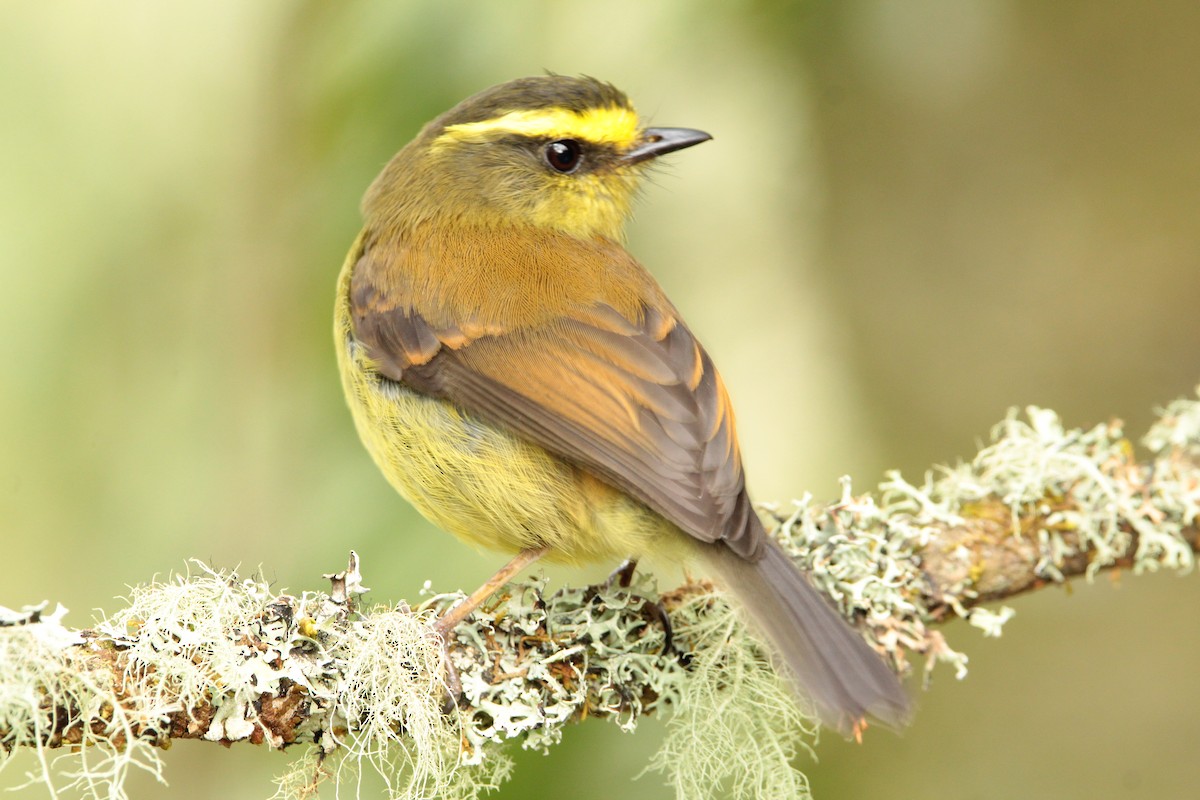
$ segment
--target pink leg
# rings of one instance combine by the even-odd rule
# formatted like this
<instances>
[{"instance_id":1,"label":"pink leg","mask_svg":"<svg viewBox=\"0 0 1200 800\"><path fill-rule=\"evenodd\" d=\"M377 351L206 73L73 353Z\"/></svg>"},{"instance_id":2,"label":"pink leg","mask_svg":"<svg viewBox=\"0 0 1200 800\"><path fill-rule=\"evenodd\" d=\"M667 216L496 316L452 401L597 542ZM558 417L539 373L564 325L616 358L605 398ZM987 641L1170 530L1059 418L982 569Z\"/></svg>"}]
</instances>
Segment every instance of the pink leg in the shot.
<instances>
[{"instance_id":1,"label":"pink leg","mask_svg":"<svg viewBox=\"0 0 1200 800\"><path fill-rule=\"evenodd\" d=\"M486 599L518 573L535 562L549 551L548 547L523 550L479 588L458 604L442 615L433 625L443 639L472 612L482 604Z\"/></svg>"}]
</instances>

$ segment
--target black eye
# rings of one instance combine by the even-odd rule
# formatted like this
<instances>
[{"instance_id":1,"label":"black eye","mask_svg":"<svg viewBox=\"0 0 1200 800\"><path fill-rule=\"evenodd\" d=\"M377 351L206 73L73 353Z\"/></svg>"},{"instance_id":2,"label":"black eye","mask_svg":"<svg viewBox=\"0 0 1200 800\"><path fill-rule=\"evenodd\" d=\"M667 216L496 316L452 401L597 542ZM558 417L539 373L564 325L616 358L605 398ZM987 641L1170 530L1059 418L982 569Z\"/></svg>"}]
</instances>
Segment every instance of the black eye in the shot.
<instances>
[{"instance_id":1,"label":"black eye","mask_svg":"<svg viewBox=\"0 0 1200 800\"><path fill-rule=\"evenodd\" d=\"M554 169L563 173L571 173L579 166L582 154L581 148L578 142L572 139L563 139L553 141L547 144L544 151L546 162Z\"/></svg>"}]
</instances>

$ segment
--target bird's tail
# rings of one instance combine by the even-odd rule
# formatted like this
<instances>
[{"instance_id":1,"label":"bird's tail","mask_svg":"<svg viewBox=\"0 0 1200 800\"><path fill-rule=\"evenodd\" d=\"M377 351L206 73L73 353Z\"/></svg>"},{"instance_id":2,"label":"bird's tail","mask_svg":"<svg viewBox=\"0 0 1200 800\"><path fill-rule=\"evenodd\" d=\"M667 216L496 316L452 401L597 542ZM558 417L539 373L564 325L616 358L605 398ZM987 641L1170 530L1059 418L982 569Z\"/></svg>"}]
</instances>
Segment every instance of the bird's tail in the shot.
<instances>
[{"instance_id":1,"label":"bird's tail","mask_svg":"<svg viewBox=\"0 0 1200 800\"><path fill-rule=\"evenodd\" d=\"M895 729L907 723L911 705L895 674L808 581L776 543L764 535L766 546L759 560L746 560L721 543L703 546L704 555L717 577L735 596L759 630L767 636L775 652L805 695L811 698L823 723L848 734L868 715Z\"/></svg>"}]
</instances>

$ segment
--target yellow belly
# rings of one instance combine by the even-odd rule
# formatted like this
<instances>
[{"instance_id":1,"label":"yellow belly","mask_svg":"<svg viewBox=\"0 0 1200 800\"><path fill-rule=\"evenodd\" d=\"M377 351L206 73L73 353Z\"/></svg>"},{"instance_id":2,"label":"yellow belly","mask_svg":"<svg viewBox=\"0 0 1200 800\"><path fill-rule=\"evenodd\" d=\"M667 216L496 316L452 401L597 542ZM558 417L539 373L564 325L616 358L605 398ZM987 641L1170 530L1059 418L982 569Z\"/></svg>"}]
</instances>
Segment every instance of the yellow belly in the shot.
<instances>
[{"instance_id":1,"label":"yellow belly","mask_svg":"<svg viewBox=\"0 0 1200 800\"><path fill-rule=\"evenodd\" d=\"M352 337L347 291L354 258L353 249L339 281L335 320L335 338L342 383L360 437L388 481L431 522L474 546L511 552L549 545L548 559L562 562L613 561L667 547L685 537L677 528L646 507L540 447L467 414L449 402L419 394L379 376Z\"/></svg>"}]
</instances>

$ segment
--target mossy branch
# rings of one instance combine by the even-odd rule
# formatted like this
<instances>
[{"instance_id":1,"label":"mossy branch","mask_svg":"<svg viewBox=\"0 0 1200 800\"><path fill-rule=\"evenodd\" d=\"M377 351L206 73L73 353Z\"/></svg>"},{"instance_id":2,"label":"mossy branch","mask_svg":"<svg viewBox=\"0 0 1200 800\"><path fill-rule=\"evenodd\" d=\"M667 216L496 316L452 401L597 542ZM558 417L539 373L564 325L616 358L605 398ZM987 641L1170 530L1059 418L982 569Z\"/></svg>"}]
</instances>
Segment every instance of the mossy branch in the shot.
<instances>
[{"instance_id":1,"label":"mossy branch","mask_svg":"<svg viewBox=\"0 0 1200 800\"><path fill-rule=\"evenodd\" d=\"M510 739L543 751L557 742L566 722L605 717L630 731L645 714L668 718L668 739L654 762L681 798L710 797L724 785L740 797L802 797L808 786L791 762L816 734L810 716L796 706L763 652L710 584L695 581L660 595L649 578L548 592L543 580L514 584L459 627L445 651L428 622L460 596L432 594L418 607L362 608L358 557L352 554L348 570L330 576L329 591L279 595L262 580L218 573L200 565L191 575L134 589L125 608L87 631L67 628L61 610L46 615L44 606L0 613L0 768L24 747L38 754L31 780L74 785L94 797L124 798L124 777L134 765L160 776L162 748L181 738L307 746L280 782L280 796L306 796L322 778L369 765L385 777L394 797L473 797L506 778L510 764L499 745ZM786 511L770 509L779 539L853 623L903 673L919 655L926 675L941 660L964 676L967 658L950 647L934 625L959 616L997 636L1012 612L981 604L1112 567L1190 570L1200 546L1200 402L1178 401L1167 408L1144 439L1149 457L1139 462L1118 421L1083 430L1065 430L1053 412L1029 408L1025 421L1011 413L972 462L930 473L919 487L891 474L874 496L854 496L847 480L840 501L820 507L805 498ZM461 688L454 702L447 676Z\"/></svg>"}]
</instances>

